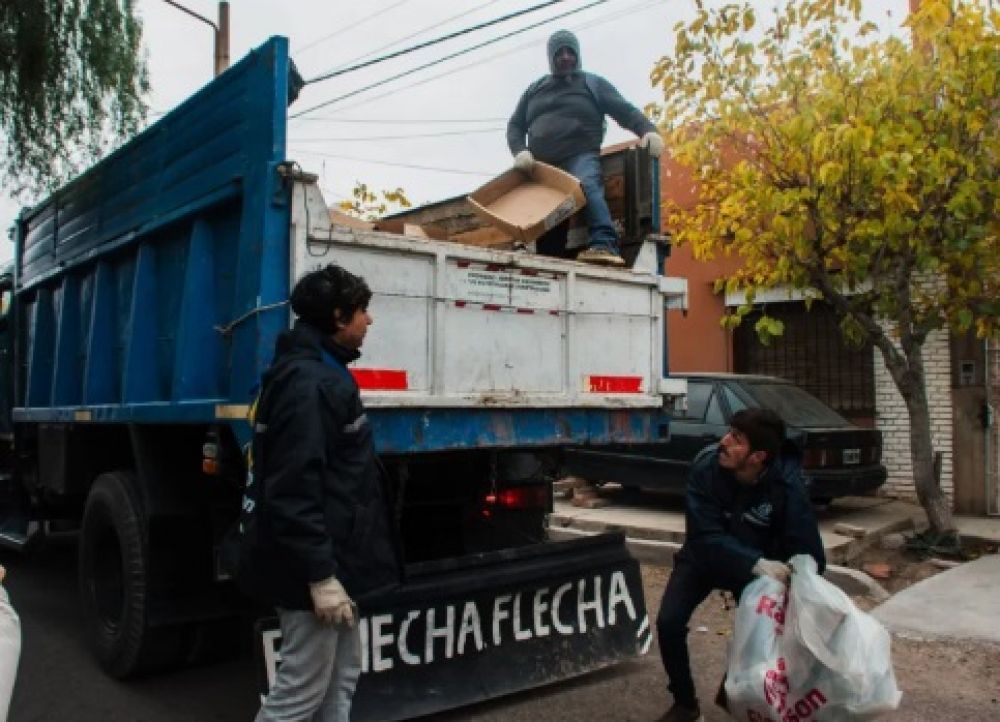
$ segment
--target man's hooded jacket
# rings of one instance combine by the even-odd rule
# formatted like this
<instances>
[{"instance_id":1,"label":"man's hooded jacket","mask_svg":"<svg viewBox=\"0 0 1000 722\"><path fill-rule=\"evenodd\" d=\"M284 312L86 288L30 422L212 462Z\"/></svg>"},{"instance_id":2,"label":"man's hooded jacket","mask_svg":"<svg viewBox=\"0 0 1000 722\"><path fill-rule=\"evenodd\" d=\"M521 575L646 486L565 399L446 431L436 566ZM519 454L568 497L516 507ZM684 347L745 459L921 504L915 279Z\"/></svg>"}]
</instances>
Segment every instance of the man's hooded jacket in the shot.
<instances>
[{"instance_id":1,"label":"man's hooded jacket","mask_svg":"<svg viewBox=\"0 0 1000 722\"><path fill-rule=\"evenodd\" d=\"M528 148L537 160L552 163L558 163L582 153L599 151L604 135L604 118L609 115L620 125L640 137L657 129L640 110L625 100L611 83L595 74L582 72L582 58L578 40L572 33L562 30L552 35L547 44L550 73L534 83L524 92L508 124L507 141L512 155ZM576 67L571 73L559 74L554 61L555 54L564 47L570 48L577 57Z\"/></svg>"},{"instance_id":2,"label":"man's hooded jacket","mask_svg":"<svg viewBox=\"0 0 1000 722\"><path fill-rule=\"evenodd\" d=\"M312 609L308 584L336 576L353 599L362 601L365 595L394 585L399 579L399 558L395 532L389 517L380 465L375 455L371 431L356 383L345 366L360 355L334 343L319 330L301 320L277 339L274 361L264 377L255 420L253 478L246 494L253 508L244 537L239 582L261 601L288 609Z\"/></svg>"},{"instance_id":3,"label":"man's hooded jacket","mask_svg":"<svg viewBox=\"0 0 1000 722\"><path fill-rule=\"evenodd\" d=\"M804 487L798 451L793 442L786 442L780 455L766 469L755 485L740 484L731 472L719 465L717 443L700 452L693 462L689 476L686 500L686 541L677 558L685 562L692 562L720 588L740 589L753 578L752 568L760 557L784 561L797 554L809 554L816 560L821 574L825 567L825 553L815 517Z\"/></svg>"}]
</instances>

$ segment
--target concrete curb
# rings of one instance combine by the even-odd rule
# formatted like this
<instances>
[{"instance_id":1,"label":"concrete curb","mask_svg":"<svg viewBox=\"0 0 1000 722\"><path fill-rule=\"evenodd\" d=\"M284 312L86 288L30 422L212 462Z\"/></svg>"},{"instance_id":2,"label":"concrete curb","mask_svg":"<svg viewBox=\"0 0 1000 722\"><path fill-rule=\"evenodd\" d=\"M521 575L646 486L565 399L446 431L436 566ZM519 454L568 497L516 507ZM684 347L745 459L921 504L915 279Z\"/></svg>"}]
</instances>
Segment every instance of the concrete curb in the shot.
<instances>
[{"instance_id":1,"label":"concrete curb","mask_svg":"<svg viewBox=\"0 0 1000 722\"><path fill-rule=\"evenodd\" d=\"M882 603L891 596L878 582L864 572L837 565L828 564L824 577L848 595L863 595L877 603ZM641 563L672 568L675 555L683 544L674 541L637 539L626 536L626 546L634 558ZM612 530L605 527L594 531L568 527L549 527L548 538L553 541L566 540L590 536Z\"/></svg>"},{"instance_id":2,"label":"concrete curb","mask_svg":"<svg viewBox=\"0 0 1000 722\"><path fill-rule=\"evenodd\" d=\"M837 565L828 564L824 576L829 581L837 586L848 595L863 595L877 603L881 603L890 598L890 594L878 582L865 572Z\"/></svg>"}]
</instances>

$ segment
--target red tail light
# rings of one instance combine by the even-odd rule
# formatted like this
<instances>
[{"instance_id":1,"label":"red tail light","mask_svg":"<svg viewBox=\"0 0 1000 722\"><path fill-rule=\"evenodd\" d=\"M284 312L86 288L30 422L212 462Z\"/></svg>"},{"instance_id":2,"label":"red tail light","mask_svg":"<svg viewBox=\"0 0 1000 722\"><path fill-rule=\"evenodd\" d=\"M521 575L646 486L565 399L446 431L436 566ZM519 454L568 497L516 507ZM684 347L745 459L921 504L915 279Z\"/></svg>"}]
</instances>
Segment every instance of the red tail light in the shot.
<instances>
[{"instance_id":1,"label":"red tail light","mask_svg":"<svg viewBox=\"0 0 1000 722\"><path fill-rule=\"evenodd\" d=\"M546 486L533 485L522 487L512 487L488 494L485 498L486 508L495 507L510 509L523 509L547 507L549 503L549 492Z\"/></svg>"}]
</instances>

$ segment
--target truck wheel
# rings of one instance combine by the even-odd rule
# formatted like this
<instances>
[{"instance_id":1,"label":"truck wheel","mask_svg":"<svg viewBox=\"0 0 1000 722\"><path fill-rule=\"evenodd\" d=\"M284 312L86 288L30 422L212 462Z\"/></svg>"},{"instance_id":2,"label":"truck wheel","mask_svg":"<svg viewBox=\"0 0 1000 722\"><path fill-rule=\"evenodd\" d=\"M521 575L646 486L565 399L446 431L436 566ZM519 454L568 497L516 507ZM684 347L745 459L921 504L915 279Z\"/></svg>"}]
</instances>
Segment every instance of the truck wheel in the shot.
<instances>
[{"instance_id":1,"label":"truck wheel","mask_svg":"<svg viewBox=\"0 0 1000 722\"><path fill-rule=\"evenodd\" d=\"M92 646L101 665L110 676L121 678L169 666L179 661L186 651L186 636L171 629L150 629L147 624L151 600L151 579L145 530L146 522L132 473L119 471L100 475L94 483L87 498L79 541L79 584L84 615Z\"/></svg>"}]
</instances>

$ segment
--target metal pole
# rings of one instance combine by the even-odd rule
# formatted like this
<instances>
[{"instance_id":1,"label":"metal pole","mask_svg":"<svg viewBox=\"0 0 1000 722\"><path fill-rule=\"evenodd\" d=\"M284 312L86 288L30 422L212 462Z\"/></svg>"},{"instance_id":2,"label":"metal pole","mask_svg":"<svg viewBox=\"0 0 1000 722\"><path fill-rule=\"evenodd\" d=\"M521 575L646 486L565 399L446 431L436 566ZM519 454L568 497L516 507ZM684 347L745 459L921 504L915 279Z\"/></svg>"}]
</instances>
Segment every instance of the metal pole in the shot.
<instances>
[{"instance_id":1,"label":"metal pole","mask_svg":"<svg viewBox=\"0 0 1000 722\"><path fill-rule=\"evenodd\" d=\"M229 50L228 33L228 2L220 2L219 15L221 23L223 16L223 4L225 7L225 35L224 66L220 54L220 28L211 20L185 7L174 0L163 0L168 4L176 8L200 21L205 23L213 29L215 43L214 62L215 76L219 75L228 65Z\"/></svg>"},{"instance_id":2,"label":"metal pole","mask_svg":"<svg viewBox=\"0 0 1000 722\"><path fill-rule=\"evenodd\" d=\"M218 26L216 30L215 51L215 75L218 76L228 68L230 64L230 21L229 4L228 0L221 0L219 3L218 14Z\"/></svg>"}]
</instances>

